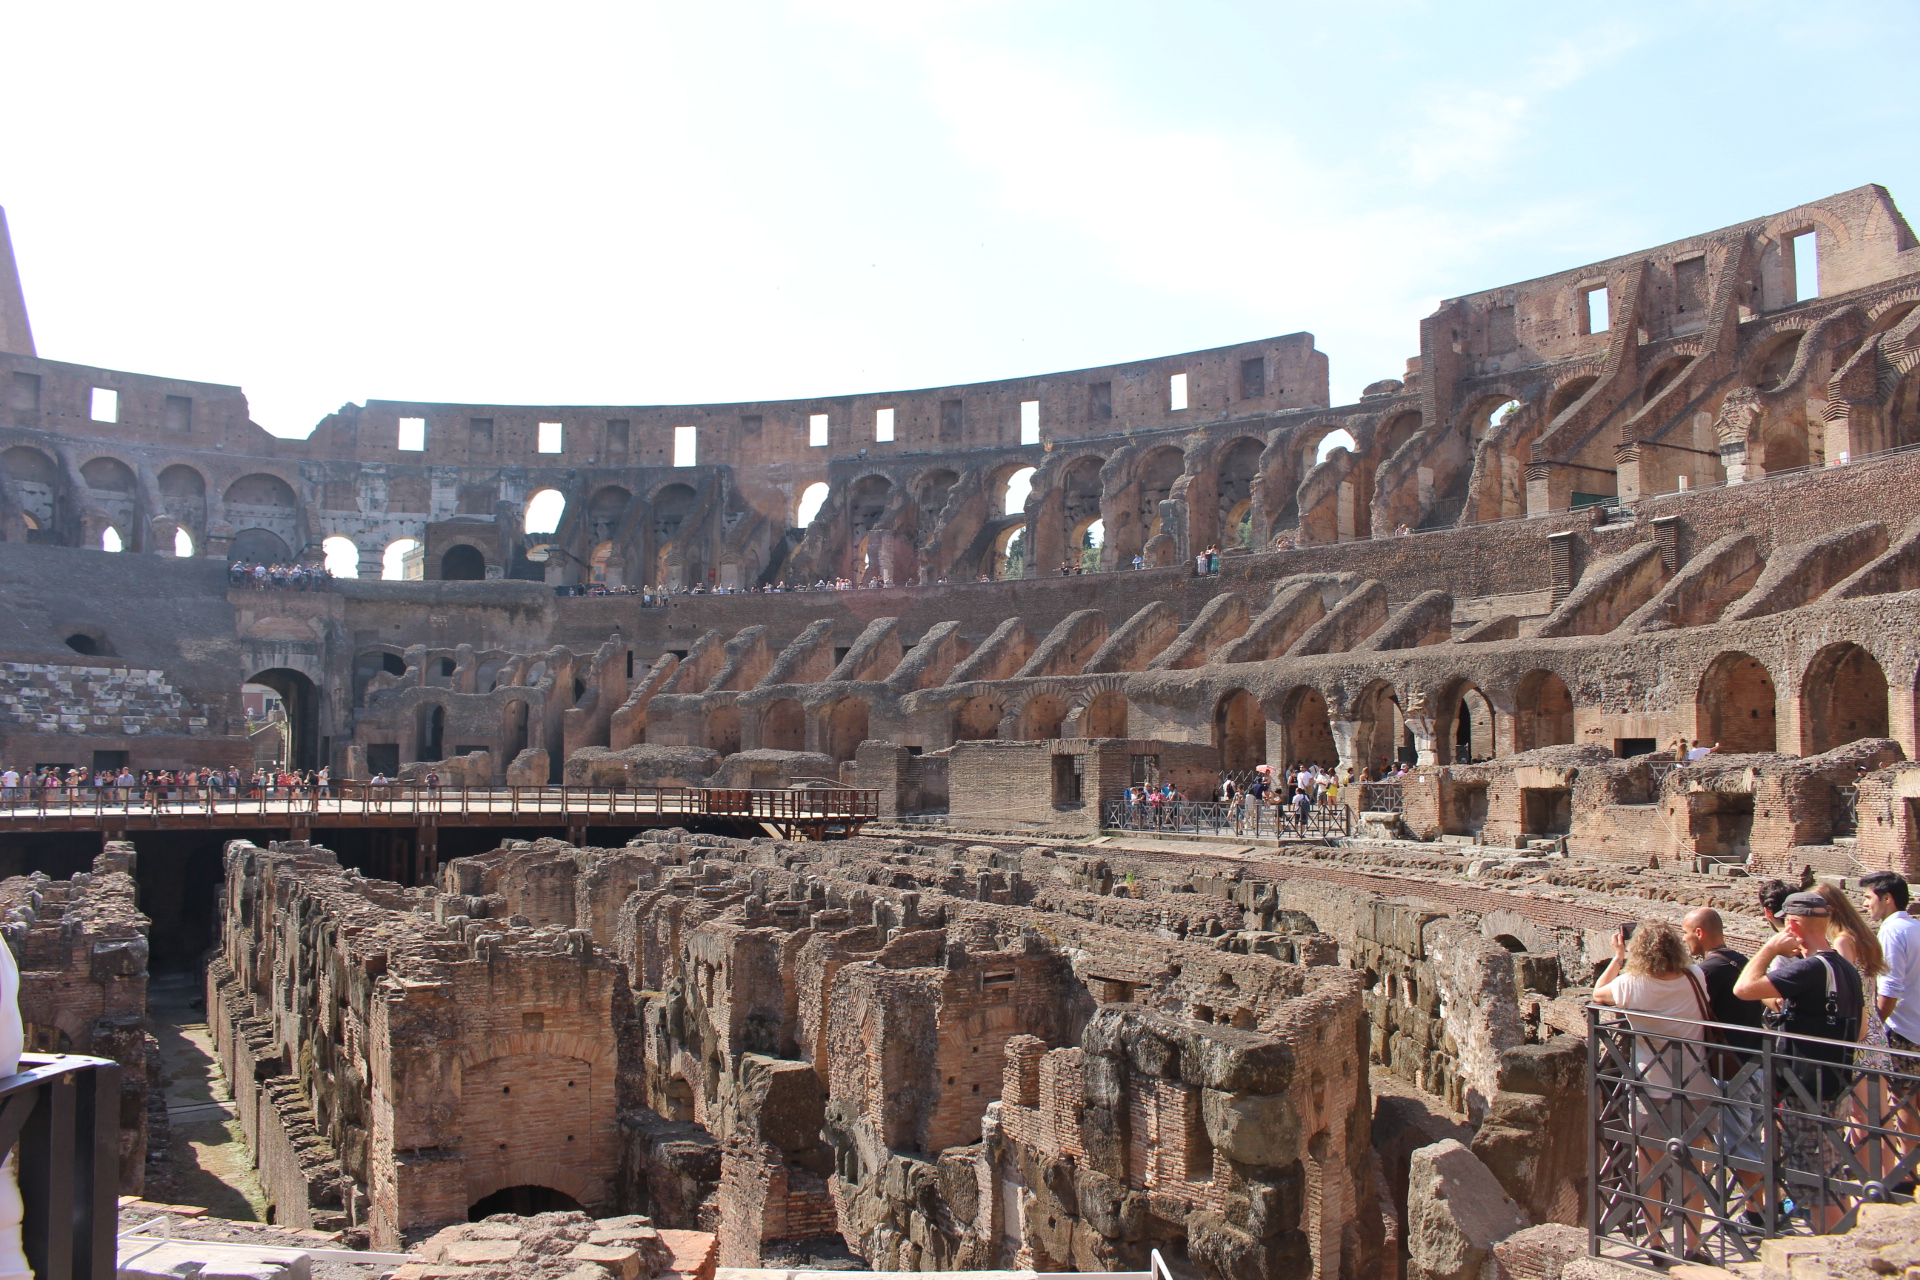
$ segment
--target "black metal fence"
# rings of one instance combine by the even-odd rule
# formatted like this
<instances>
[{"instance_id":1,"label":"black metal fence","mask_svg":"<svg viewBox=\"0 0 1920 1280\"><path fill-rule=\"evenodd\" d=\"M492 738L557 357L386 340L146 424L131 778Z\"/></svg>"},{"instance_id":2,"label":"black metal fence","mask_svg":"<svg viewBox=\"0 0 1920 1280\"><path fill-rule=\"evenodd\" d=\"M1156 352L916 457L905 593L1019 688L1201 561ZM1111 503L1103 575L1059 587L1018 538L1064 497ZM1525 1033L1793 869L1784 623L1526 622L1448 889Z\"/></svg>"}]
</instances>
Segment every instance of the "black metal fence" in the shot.
<instances>
[{"instance_id":1,"label":"black metal fence","mask_svg":"<svg viewBox=\"0 0 1920 1280\"><path fill-rule=\"evenodd\" d=\"M119 1175L119 1115L120 1067L111 1061L81 1055L23 1055L17 1073L0 1079L0 1156L17 1151L16 1169L24 1207L23 1245L37 1280L112 1280L117 1268L116 1236Z\"/></svg>"},{"instance_id":2,"label":"black metal fence","mask_svg":"<svg viewBox=\"0 0 1920 1280\"><path fill-rule=\"evenodd\" d=\"M1242 797L1231 802L1172 801L1157 805L1120 799L1106 802L1103 825L1105 829L1186 834L1213 834L1255 839L1331 839L1351 834L1351 812L1343 803L1318 804L1303 811Z\"/></svg>"},{"instance_id":3,"label":"black metal fence","mask_svg":"<svg viewBox=\"0 0 1920 1280\"><path fill-rule=\"evenodd\" d=\"M1911 1202L1920 1154L1920 1054L1775 1033L1747 1034L1753 1048L1713 1042L1713 1031L1740 1035L1741 1028L1589 1007L1590 1136L1589 1217L1590 1251L1658 1265L1685 1260L1723 1265L1757 1260L1761 1241L1778 1235L1839 1233L1852 1227L1861 1203Z\"/></svg>"},{"instance_id":4,"label":"black metal fence","mask_svg":"<svg viewBox=\"0 0 1920 1280\"><path fill-rule=\"evenodd\" d=\"M1390 812L1398 814L1404 814L1404 790L1401 782L1397 779L1361 783L1361 811L1366 812Z\"/></svg>"}]
</instances>

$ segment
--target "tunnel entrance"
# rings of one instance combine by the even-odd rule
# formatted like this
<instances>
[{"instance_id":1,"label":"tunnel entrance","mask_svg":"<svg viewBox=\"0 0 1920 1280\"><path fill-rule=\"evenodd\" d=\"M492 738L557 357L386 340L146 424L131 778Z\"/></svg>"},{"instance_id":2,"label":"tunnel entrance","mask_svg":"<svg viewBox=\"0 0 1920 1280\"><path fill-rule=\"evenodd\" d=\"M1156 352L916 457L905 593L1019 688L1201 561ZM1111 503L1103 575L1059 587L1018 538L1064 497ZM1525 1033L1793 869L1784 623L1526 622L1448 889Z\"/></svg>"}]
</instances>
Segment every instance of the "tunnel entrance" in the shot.
<instances>
[{"instance_id":1,"label":"tunnel entrance","mask_svg":"<svg viewBox=\"0 0 1920 1280\"><path fill-rule=\"evenodd\" d=\"M286 728L292 768L302 770L318 768L318 700L314 681L303 673L287 668L275 668L252 675L246 683L264 686L280 696L286 720Z\"/></svg>"},{"instance_id":2,"label":"tunnel entrance","mask_svg":"<svg viewBox=\"0 0 1920 1280\"><path fill-rule=\"evenodd\" d=\"M546 1212L567 1211L580 1211L584 1208L572 1197L552 1188L535 1185L519 1185L498 1190L473 1203L468 1209L468 1222L478 1222L493 1214L515 1214L523 1216Z\"/></svg>"}]
</instances>

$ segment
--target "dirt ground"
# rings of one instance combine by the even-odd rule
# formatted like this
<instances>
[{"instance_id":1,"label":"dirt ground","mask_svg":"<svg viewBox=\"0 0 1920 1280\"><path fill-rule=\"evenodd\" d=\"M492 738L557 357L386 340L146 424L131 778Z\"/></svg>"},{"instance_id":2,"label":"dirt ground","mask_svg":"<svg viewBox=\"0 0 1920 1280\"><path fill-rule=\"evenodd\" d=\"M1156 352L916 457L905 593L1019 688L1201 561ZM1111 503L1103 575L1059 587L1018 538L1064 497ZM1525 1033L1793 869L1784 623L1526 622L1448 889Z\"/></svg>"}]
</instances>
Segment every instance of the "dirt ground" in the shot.
<instances>
[{"instance_id":1,"label":"dirt ground","mask_svg":"<svg viewBox=\"0 0 1920 1280\"><path fill-rule=\"evenodd\" d=\"M148 1025L157 1039L169 1082L165 1093L172 1137L170 1186L150 1188L148 1198L207 1208L210 1215L245 1221L266 1222L267 1207L231 1104L231 1094L216 1060L204 1009L204 988L199 973L177 972L154 976L149 985Z\"/></svg>"}]
</instances>

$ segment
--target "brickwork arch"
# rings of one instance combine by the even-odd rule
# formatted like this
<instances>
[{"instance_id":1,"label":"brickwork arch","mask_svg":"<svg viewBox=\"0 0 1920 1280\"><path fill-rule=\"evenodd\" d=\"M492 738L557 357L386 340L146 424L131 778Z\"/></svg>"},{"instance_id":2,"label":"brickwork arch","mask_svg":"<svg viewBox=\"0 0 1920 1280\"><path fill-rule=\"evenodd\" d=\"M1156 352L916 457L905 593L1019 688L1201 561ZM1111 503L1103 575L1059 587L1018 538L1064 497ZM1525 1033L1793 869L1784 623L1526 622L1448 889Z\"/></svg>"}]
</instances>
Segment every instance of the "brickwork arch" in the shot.
<instances>
[{"instance_id":1,"label":"brickwork arch","mask_svg":"<svg viewBox=\"0 0 1920 1280\"><path fill-rule=\"evenodd\" d=\"M760 745L763 749L795 751L806 750L805 713L799 702L793 699L778 699L762 708L760 720Z\"/></svg>"},{"instance_id":2,"label":"brickwork arch","mask_svg":"<svg viewBox=\"0 0 1920 1280\"><path fill-rule=\"evenodd\" d=\"M1802 755L1818 754L1863 738L1886 738L1889 731L1888 687L1882 664L1865 648L1848 640L1826 646L1813 657L1801 682Z\"/></svg>"},{"instance_id":3,"label":"brickwork arch","mask_svg":"<svg viewBox=\"0 0 1920 1280\"><path fill-rule=\"evenodd\" d=\"M1541 669L1528 672L1516 686L1514 701L1514 751L1523 752L1555 745L1568 745L1574 742L1574 705L1571 692L1565 680L1554 671Z\"/></svg>"},{"instance_id":4,"label":"brickwork arch","mask_svg":"<svg viewBox=\"0 0 1920 1280\"><path fill-rule=\"evenodd\" d=\"M1777 751L1776 712L1777 692L1770 672L1760 660L1745 652L1731 651L1718 655L1703 673L1696 697L1696 739L1707 744L1717 744L1722 753L1735 754Z\"/></svg>"}]
</instances>

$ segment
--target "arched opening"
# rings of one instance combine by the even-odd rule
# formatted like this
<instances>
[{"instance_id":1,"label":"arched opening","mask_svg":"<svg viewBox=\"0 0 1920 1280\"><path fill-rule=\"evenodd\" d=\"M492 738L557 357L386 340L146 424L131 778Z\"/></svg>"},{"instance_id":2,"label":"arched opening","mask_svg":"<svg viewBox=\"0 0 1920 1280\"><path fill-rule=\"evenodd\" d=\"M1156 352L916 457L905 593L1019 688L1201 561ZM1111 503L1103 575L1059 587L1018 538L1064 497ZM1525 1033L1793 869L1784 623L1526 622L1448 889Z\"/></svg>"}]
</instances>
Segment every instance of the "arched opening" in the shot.
<instances>
[{"instance_id":1,"label":"arched opening","mask_svg":"<svg viewBox=\"0 0 1920 1280\"><path fill-rule=\"evenodd\" d=\"M1861 739L1887 738L1889 725L1887 681L1879 663L1867 650L1851 642L1840 642L1820 651L1809 666L1803 685L1806 754L1819 754Z\"/></svg>"},{"instance_id":2,"label":"arched opening","mask_svg":"<svg viewBox=\"0 0 1920 1280\"><path fill-rule=\"evenodd\" d=\"M414 571L417 566L408 564L409 556L421 546L419 540L412 538L399 538L390 543L383 554L382 563L382 579L390 581L408 580L420 576Z\"/></svg>"},{"instance_id":3,"label":"arched opening","mask_svg":"<svg viewBox=\"0 0 1920 1280\"><path fill-rule=\"evenodd\" d=\"M1392 685L1380 680L1365 690L1356 702L1356 734L1354 746L1355 762L1361 770L1379 776L1403 758L1411 762L1415 755L1401 708Z\"/></svg>"},{"instance_id":4,"label":"arched opening","mask_svg":"<svg viewBox=\"0 0 1920 1280\"><path fill-rule=\"evenodd\" d=\"M1439 762L1443 764L1466 764L1490 760L1497 754L1494 736L1493 707L1484 693L1471 683L1456 684L1439 699L1442 710L1442 723L1436 726L1436 745Z\"/></svg>"},{"instance_id":5,"label":"arched opening","mask_svg":"<svg viewBox=\"0 0 1920 1280\"><path fill-rule=\"evenodd\" d=\"M856 698L846 698L835 704L829 714L827 723L828 753L837 761L844 762L855 759L858 746L869 736L869 710L867 702Z\"/></svg>"},{"instance_id":6,"label":"arched opening","mask_svg":"<svg viewBox=\"0 0 1920 1280\"><path fill-rule=\"evenodd\" d=\"M1128 738L1128 702L1124 693L1116 689L1102 692L1089 702L1082 717L1080 736L1088 738Z\"/></svg>"},{"instance_id":7,"label":"arched opening","mask_svg":"<svg viewBox=\"0 0 1920 1280\"><path fill-rule=\"evenodd\" d=\"M617 486L606 486L595 492L589 502L587 521L590 541L596 543L608 542L616 535L632 502L632 494L624 488Z\"/></svg>"},{"instance_id":8,"label":"arched opening","mask_svg":"<svg viewBox=\"0 0 1920 1280\"><path fill-rule=\"evenodd\" d=\"M992 696L982 695L968 699L955 710L952 736L955 741L984 740L997 739L1004 712L1001 702Z\"/></svg>"},{"instance_id":9,"label":"arched opening","mask_svg":"<svg viewBox=\"0 0 1920 1280\"><path fill-rule=\"evenodd\" d=\"M528 501L523 516L523 531L530 536L541 536L551 534L558 528L566 507L564 495L558 490L549 488L537 491Z\"/></svg>"},{"instance_id":10,"label":"arched opening","mask_svg":"<svg viewBox=\"0 0 1920 1280\"><path fill-rule=\"evenodd\" d=\"M596 544L589 557L590 580L595 583L607 583L613 552L613 544L610 540Z\"/></svg>"},{"instance_id":11,"label":"arched opening","mask_svg":"<svg viewBox=\"0 0 1920 1280\"><path fill-rule=\"evenodd\" d=\"M1220 753L1222 770L1229 772L1241 772L1252 769L1266 760L1266 719L1257 700L1245 689L1234 689L1223 695L1216 704L1213 717L1213 742Z\"/></svg>"},{"instance_id":12,"label":"arched opening","mask_svg":"<svg viewBox=\"0 0 1920 1280\"><path fill-rule=\"evenodd\" d=\"M1702 676L1697 696L1696 732L1699 740L1717 744L1722 752L1733 754L1773 752L1777 750L1776 691L1767 668L1758 660L1743 652L1728 652L1716 657Z\"/></svg>"},{"instance_id":13,"label":"arched opening","mask_svg":"<svg viewBox=\"0 0 1920 1280\"><path fill-rule=\"evenodd\" d=\"M1344 427L1329 432L1318 441L1313 453L1312 464L1316 465L1326 460L1335 450L1344 448L1350 452L1357 451L1357 444L1353 436Z\"/></svg>"},{"instance_id":14,"label":"arched opening","mask_svg":"<svg viewBox=\"0 0 1920 1280\"><path fill-rule=\"evenodd\" d=\"M805 715L800 703L792 699L782 699L771 703L763 713L761 740L762 747L766 749L802 752L805 748Z\"/></svg>"},{"instance_id":15,"label":"arched opening","mask_svg":"<svg viewBox=\"0 0 1920 1280\"><path fill-rule=\"evenodd\" d=\"M82 478L90 489L102 492L130 494L135 490L137 482L132 469L118 459L110 457L99 457L89 461L80 467Z\"/></svg>"},{"instance_id":16,"label":"arched opening","mask_svg":"<svg viewBox=\"0 0 1920 1280\"><path fill-rule=\"evenodd\" d=\"M1025 576L1026 554L1025 523L1016 523L1009 525L996 536L991 546L987 571L992 578L999 580L1019 578Z\"/></svg>"},{"instance_id":17,"label":"arched opening","mask_svg":"<svg viewBox=\"0 0 1920 1280\"><path fill-rule=\"evenodd\" d=\"M741 748L741 720L738 708L731 703L713 708L707 715L704 731L705 746L723 756L737 753Z\"/></svg>"},{"instance_id":18,"label":"arched opening","mask_svg":"<svg viewBox=\"0 0 1920 1280\"><path fill-rule=\"evenodd\" d=\"M1517 689L1515 715L1515 751L1527 751L1554 745L1568 745L1574 742L1573 703L1569 688L1561 677L1551 671L1537 670L1524 675Z\"/></svg>"},{"instance_id":19,"label":"arched opening","mask_svg":"<svg viewBox=\"0 0 1920 1280\"><path fill-rule=\"evenodd\" d=\"M1011 515L1024 512L1036 469L1030 465L1016 469L1006 478L1003 492L1002 513Z\"/></svg>"},{"instance_id":20,"label":"arched opening","mask_svg":"<svg viewBox=\"0 0 1920 1280\"><path fill-rule=\"evenodd\" d=\"M1889 410L1887 443L1889 447L1903 447L1920 442L1920 364L1904 374L1896 389Z\"/></svg>"},{"instance_id":21,"label":"arched opening","mask_svg":"<svg viewBox=\"0 0 1920 1280\"><path fill-rule=\"evenodd\" d=\"M55 525L56 494L60 491L60 473L52 459L37 449L22 445L9 448L0 457L15 500L37 529L50 531Z\"/></svg>"},{"instance_id":22,"label":"arched opening","mask_svg":"<svg viewBox=\"0 0 1920 1280\"><path fill-rule=\"evenodd\" d=\"M1517 399L1506 397L1492 400L1469 416L1470 439L1475 444L1498 432L1520 407Z\"/></svg>"},{"instance_id":23,"label":"arched opening","mask_svg":"<svg viewBox=\"0 0 1920 1280\"><path fill-rule=\"evenodd\" d=\"M108 552L118 553L124 551L125 547L124 542L118 530L110 525L103 529L101 537L101 549Z\"/></svg>"},{"instance_id":24,"label":"arched opening","mask_svg":"<svg viewBox=\"0 0 1920 1280\"><path fill-rule=\"evenodd\" d=\"M698 504L697 495L690 485L676 483L665 486L654 494L652 502L652 517L655 551L654 584L666 586L694 586L704 581L704 566L695 547L690 546L686 522L693 516ZM677 576L671 563L675 553L678 557Z\"/></svg>"},{"instance_id":25,"label":"arched opening","mask_svg":"<svg viewBox=\"0 0 1920 1280\"><path fill-rule=\"evenodd\" d=\"M174 534L173 549L176 558L192 558L195 553L195 544L192 535L184 528L176 527Z\"/></svg>"},{"instance_id":26,"label":"arched opening","mask_svg":"<svg viewBox=\"0 0 1920 1280\"><path fill-rule=\"evenodd\" d=\"M1555 390L1549 398L1546 419L1551 422L1579 401L1598 382L1598 377L1593 374L1572 379Z\"/></svg>"},{"instance_id":27,"label":"arched opening","mask_svg":"<svg viewBox=\"0 0 1920 1280\"><path fill-rule=\"evenodd\" d=\"M317 692L313 681L303 673L287 668L273 668L254 674L246 683L264 686L279 697L285 717L285 736L292 769L318 768L319 749Z\"/></svg>"},{"instance_id":28,"label":"arched opening","mask_svg":"<svg viewBox=\"0 0 1920 1280\"><path fill-rule=\"evenodd\" d=\"M1080 554L1080 567L1087 572L1094 572L1099 569L1101 553L1105 543L1104 520L1096 519L1088 523L1079 540Z\"/></svg>"},{"instance_id":29,"label":"arched opening","mask_svg":"<svg viewBox=\"0 0 1920 1280\"><path fill-rule=\"evenodd\" d=\"M1049 693L1042 693L1030 699L1022 711L1018 736L1022 740L1043 741L1059 738L1061 726L1068 713L1067 703L1059 696Z\"/></svg>"},{"instance_id":30,"label":"arched opening","mask_svg":"<svg viewBox=\"0 0 1920 1280\"><path fill-rule=\"evenodd\" d=\"M1218 537L1220 545L1252 546L1252 486L1264 448L1263 441L1243 437L1231 443L1220 456L1217 474L1217 507L1219 515Z\"/></svg>"},{"instance_id":31,"label":"arched opening","mask_svg":"<svg viewBox=\"0 0 1920 1280\"><path fill-rule=\"evenodd\" d=\"M1292 768L1302 764L1310 764L1332 769L1338 765L1338 754L1332 734L1328 705L1319 690L1303 686L1292 691L1283 703L1287 751L1286 768Z\"/></svg>"},{"instance_id":32,"label":"arched opening","mask_svg":"<svg viewBox=\"0 0 1920 1280\"><path fill-rule=\"evenodd\" d=\"M335 578L357 578L359 574L359 548L352 540L343 536L335 535L324 540L322 544L325 566Z\"/></svg>"},{"instance_id":33,"label":"arched opening","mask_svg":"<svg viewBox=\"0 0 1920 1280\"><path fill-rule=\"evenodd\" d=\"M229 561L244 564L288 564L294 557L286 542L276 534L262 528L246 528L237 534L230 545Z\"/></svg>"},{"instance_id":34,"label":"arched opening","mask_svg":"<svg viewBox=\"0 0 1920 1280\"><path fill-rule=\"evenodd\" d=\"M448 547L443 554L440 566L440 579L447 581L480 581L485 579L486 571L485 558L481 551L469 544L459 543Z\"/></svg>"},{"instance_id":35,"label":"arched opening","mask_svg":"<svg viewBox=\"0 0 1920 1280\"><path fill-rule=\"evenodd\" d=\"M795 515L795 526L804 529L814 521L829 495L829 486L823 482L815 482L805 487L797 504Z\"/></svg>"},{"instance_id":36,"label":"arched opening","mask_svg":"<svg viewBox=\"0 0 1920 1280\"><path fill-rule=\"evenodd\" d=\"M433 762L444 759L443 743L444 739L445 711L441 703L421 703L416 710L415 760Z\"/></svg>"},{"instance_id":37,"label":"arched opening","mask_svg":"<svg viewBox=\"0 0 1920 1280\"><path fill-rule=\"evenodd\" d=\"M584 1209L573 1197L552 1188L536 1185L518 1185L498 1190L474 1202L468 1209L468 1222L481 1222L491 1215L510 1214L525 1216L549 1212L578 1212Z\"/></svg>"},{"instance_id":38,"label":"arched opening","mask_svg":"<svg viewBox=\"0 0 1920 1280\"><path fill-rule=\"evenodd\" d=\"M1763 391L1775 391L1782 387L1790 374L1797 359L1805 335L1800 330L1779 335L1764 349L1751 380Z\"/></svg>"},{"instance_id":39,"label":"arched opening","mask_svg":"<svg viewBox=\"0 0 1920 1280\"><path fill-rule=\"evenodd\" d=\"M1383 460L1391 458L1421 429L1422 419L1419 411L1408 411L1396 415L1381 428L1376 438L1378 456Z\"/></svg>"},{"instance_id":40,"label":"arched opening","mask_svg":"<svg viewBox=\"0 0 1920 1280\"><path fill-rule=\"evenodd\" d=\"M1692 361L1691 356L1681 356L1665 362L1656 368L1647 380L1643 390L1642 404L1650 404L1676 379Z\"/></svg>"},{"instance_id":41,"label":"arched opening","mask_svg":"<svg viewBox=\"0 0 1920 1280\"><path fill-rule=\"evenodd\" d=\"M1084 456L1075 459L1062 470L1058 484L1067 548L1081 551L1081 564L1090 571L1098 567L1098 547L1104 545L1105 531L1100 509L1101 489L1099 474L1104 460L1097 456ZM1090 541L1090 533L1096 525L1100 533ZM1096 548L1091 559L1084 554L1089 547Z\"/></svg>"},{"instance_id":42,"label":"arched opening","mask_svg":"<svg viewBox=\"0 0 1920 1280\"><path fill-rule=\"evenodd\" d=\"M97 655L102 652L102 647L95 636L85 633L75 633L68 636L65 641L66 646L75 653L90 656Z\"/></svg>"}]
</instances>

